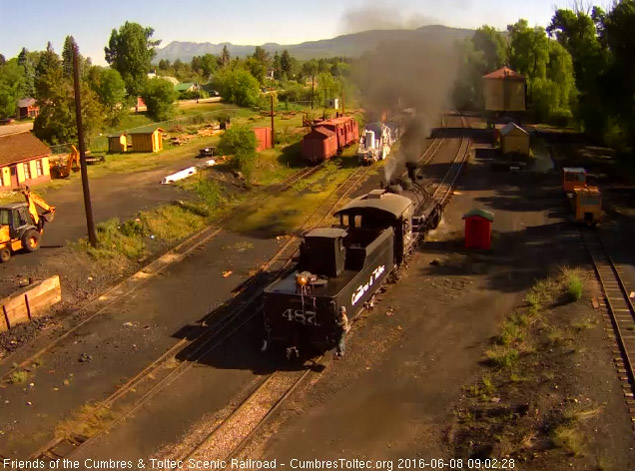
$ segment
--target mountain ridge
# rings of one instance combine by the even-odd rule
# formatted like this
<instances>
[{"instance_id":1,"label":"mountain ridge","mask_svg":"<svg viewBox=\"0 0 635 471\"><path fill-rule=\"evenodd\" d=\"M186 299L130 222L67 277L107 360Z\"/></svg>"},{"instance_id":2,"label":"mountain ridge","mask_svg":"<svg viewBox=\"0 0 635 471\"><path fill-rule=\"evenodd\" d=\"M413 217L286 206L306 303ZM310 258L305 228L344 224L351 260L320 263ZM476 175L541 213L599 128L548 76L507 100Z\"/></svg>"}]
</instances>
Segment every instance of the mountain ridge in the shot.
<instances>
[{"instance_id":1,"label":"mountain ridge","mask_svg":"<svg viewBox=\"0 0 635 471\"><path fill-rule=\"evenodd\" d=\"M338 56L355 57L361 56L365 52L373 50L382 42L390 40L426 39L446 41L453 41L460 40L472 35L475 30L449 27L441 25L428 25L415 29L372 30L342 35L331 38L286 45L270 42L260 45L268 52L272 54L287 49L291 55L300 60L326 58ZM226 45L232 57L245 57L253 53L256 45L235 45L228 42L224 42L215 44L210 42L199 43L183 41L172 41L163 48L158 48L155 63L162 59L188 61L193 57L209 53L219 56Z\"/></svg>"}]
</instances>

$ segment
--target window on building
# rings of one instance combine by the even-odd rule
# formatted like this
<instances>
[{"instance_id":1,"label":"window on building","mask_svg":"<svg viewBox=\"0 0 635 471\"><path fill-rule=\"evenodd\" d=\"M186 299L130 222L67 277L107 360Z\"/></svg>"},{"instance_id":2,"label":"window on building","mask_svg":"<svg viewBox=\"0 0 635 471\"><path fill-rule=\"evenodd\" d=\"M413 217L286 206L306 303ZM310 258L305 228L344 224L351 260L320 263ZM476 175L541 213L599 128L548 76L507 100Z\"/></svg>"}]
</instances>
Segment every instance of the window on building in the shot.
<instances>
[{"instance_id":1,"label":"window on building","mask_svg":"<svg viewBox=\"0 0 635 471\"><path fill-rule=\"evenodd\" d=\"M24 176L25 180L33 178L32 177L30 171L30 166L28 162L27 163L23 163Z\"/></svg>"},{"instance_id":2,"label":"window on building","mask_svg":"<svg viewBox=\"0 0 635 471\"><path fill-rule=\"evenodd\" d=\"M43 167L42 160L37 160L36 163L36 176L39 177L43 175Z\"/></svg>"}]
</instances>

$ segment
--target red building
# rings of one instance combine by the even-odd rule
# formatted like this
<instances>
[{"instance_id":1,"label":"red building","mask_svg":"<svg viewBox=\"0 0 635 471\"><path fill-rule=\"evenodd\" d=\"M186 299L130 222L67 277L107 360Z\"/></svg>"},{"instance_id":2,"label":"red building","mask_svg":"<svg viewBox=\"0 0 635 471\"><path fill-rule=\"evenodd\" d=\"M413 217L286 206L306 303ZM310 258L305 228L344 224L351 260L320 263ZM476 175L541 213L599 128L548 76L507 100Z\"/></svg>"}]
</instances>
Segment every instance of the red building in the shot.
<instances>
[{"instance_id":1,"label":"red building","mask_svg":"<svg viewBox=\"0 0 635 471\"><path fill-rule=\"evenodd\" d=\"M18 101L16 114L18 119L27 118L27 117L34 118L38 116L40 109L36 102L33 98L28 97L22 99Z\"/></svg>"},{"instance_id":2,"label":"red building","mask_svg":"<svg viewBox=\"0 0 635 471\"><path fill-rule=\"evenodd\" d=\"M261 127L259 128L254 128L253 130L257 140L257 146L256 151L259 152L266 149L272 148L272 133L270 127Z\"/></svg>"},{"instance_id":3,"label":"red building","mask_svg":"<svg viewBox=\"0 0 635 471\"><path fill-rule=\"evenodd\" d=\"M465 248L472 248L486 250L490 248L491 244L491 230L494 216L491 212L479 209L473 209L464 215L463 218L465 221Z\"/></svg>"}]
</instances>

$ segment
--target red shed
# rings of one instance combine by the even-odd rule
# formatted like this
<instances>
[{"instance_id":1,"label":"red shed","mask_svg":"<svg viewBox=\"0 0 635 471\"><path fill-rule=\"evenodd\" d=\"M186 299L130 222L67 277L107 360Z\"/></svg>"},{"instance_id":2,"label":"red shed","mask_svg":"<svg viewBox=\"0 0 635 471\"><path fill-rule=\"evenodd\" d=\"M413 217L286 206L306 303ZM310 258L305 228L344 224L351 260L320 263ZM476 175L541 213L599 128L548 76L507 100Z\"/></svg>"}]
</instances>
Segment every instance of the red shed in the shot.
<instances>
[{"instance_id":1,"label":"red shed","mask_svg":"<svg viewBox=\"0 0 635 471\"><path fill-rule=\"evenodd\" d=\"M324 160L329 159L337 154L338 146L337 137L335 132L323 126L316 126L306 135L304 137L302 141L302 157L312 163L320 162Z\"/></svg>"},{"instance_id":2,"label":"red shed","mask_svg":"<svg viewBox=\"0 0 635 471\"><path fill-rule=\"evenodd\" d=\"M261 127L259 128L254 128L253 130L255 134L258 144L256 150L259 152L265 149L268 149L272 147L271 132L271 127Z\"/></svg>"},{"instance_id":3,"label":"red shed","mask_svg":"<svg viewBox=\"0 0 635 471\"><path fill-rule=\"evenodd\" d=\"M491 244L491 228L494 217L493 213L480 209L473 209L464 215L463 218L465 221L465 248L489 249Z\"/></svg>"}]
</instances>

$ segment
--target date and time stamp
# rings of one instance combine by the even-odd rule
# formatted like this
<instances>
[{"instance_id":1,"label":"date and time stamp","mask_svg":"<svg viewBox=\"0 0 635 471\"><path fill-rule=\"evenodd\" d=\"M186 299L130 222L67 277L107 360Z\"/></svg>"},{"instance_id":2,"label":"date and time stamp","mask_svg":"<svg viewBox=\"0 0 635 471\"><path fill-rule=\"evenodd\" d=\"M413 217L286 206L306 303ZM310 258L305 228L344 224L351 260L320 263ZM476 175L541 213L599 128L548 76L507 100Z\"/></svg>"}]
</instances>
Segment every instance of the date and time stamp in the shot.
<instances>
[{"instance_id":1,"label":"date and time stamp","mask_svg":"<svg viewBox=\"0 0 635 471\"><path fill-rule=\"evenodd\" d=\"M317 459L263 460L245 459L217 460L191 459L183 460L159 459L119 460L77 460L63 459L48 461L37 460L27 461L4 459L0 463L4 469L107 469L111 470L130 469L172 470L177 469L202 470L253 470L257 471L272 470L381 470L389 471L413 470L513 470L518 469L515 460L510 458L467 459L453 458L426 458L419 457L381 460L372 460L355 458Z\"/></svg>"}]
</instances>

